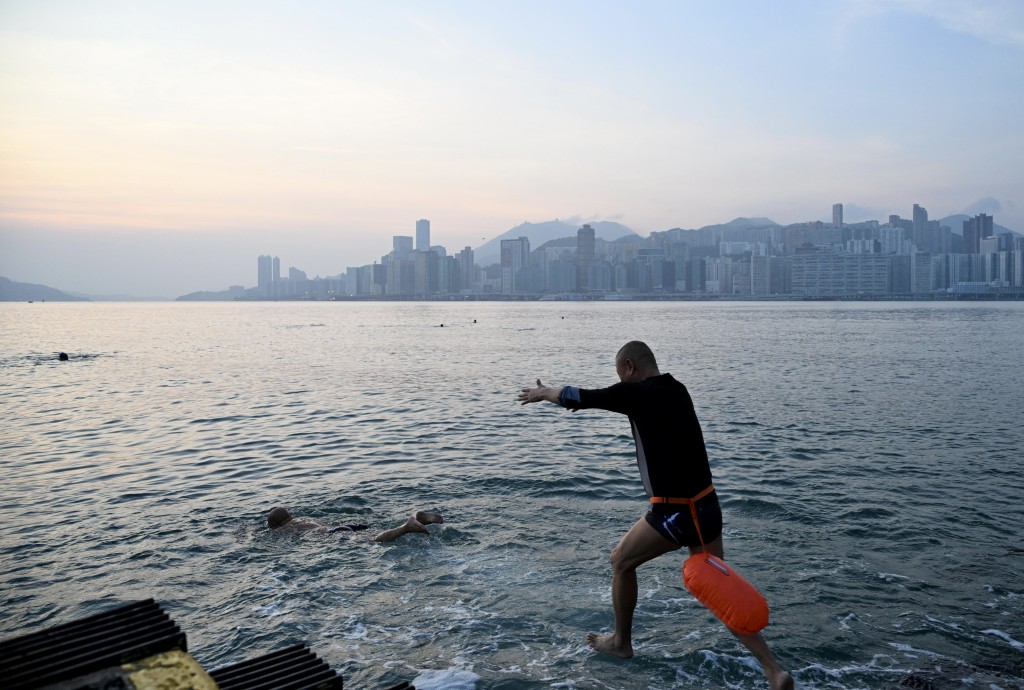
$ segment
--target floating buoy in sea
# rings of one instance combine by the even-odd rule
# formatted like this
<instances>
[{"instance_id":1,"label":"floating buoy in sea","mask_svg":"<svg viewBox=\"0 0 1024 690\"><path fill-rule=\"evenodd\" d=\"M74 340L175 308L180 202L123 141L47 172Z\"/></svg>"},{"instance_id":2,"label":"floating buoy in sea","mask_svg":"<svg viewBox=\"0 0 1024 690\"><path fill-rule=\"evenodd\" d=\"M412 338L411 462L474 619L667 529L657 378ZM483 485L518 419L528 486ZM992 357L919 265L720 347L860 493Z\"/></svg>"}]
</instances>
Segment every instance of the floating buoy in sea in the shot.
<instances>
[{"instance_id":1,"label":"floating buoy in sea","mask_svg":"<svg viewBox=\"0 0 1024 690\"><path fill-rule=\"evenodd\" d=\"M758 590L721 559L706 553L698 553L685 560L683 568L683 580L688 591L735 633L746 635L755 634L767 626L769 617L769 608L766 600Z\"/></svg>"},{"instance_id":2,"label":"floating buoy in sea","mask_svg":"<svg viewBox=\"0 0 1024 690\"><path fill-rule=\"evenodd\" d=\"M68 354L64 352L60 352L59 355L59 360L62 361L67 361L70 359L69 358Z\"/></svg>"}]
</instances>

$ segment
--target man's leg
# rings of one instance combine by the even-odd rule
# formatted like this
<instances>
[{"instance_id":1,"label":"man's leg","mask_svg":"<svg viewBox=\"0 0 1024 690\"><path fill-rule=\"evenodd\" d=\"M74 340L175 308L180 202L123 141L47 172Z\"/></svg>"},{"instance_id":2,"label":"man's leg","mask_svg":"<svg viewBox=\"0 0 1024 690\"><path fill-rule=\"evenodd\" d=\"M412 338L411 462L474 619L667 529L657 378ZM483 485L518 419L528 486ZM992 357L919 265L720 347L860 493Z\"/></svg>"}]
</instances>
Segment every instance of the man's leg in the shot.
<instances>
[{"instance_id":1,"label":"man's leg","mask_svg":"<svg viewBox=\"0 0 1024 690\"><path fill-rule=\"evenodd\" d=\"M758 633L751 635L738 634L730 630L745 647L753 654L760 664L768 680L771 690L791 690L794 686L794 682L790 674L783 669L775 659L762 635ZM706 545L707 552L724 560L724 550L721 536ZM689 548L691 555L701 553L702 549L698 546Z\"/></svg>"},{"instance_id":2,"label":"man's leg","mask_svg":"<svg viewBox=\"0 0 1024 690\"><path fill-rule=\"evenodd\" d=\"M606 635L588 634L587 641L594 650L623 658L630 658L633 654L631 639L632 618L637 601L638 584L635 571L638 566L663 554L678 549L677 545L666 539L647 523L645 518L640 518L613 549L610 559L612 566L612 597L615 620L614 633Z\"/></svg>"},{"instance_id":3,"label":"man's leg","mask_svg":"<svg viewBox=\"0 0 1024 690\"><path fill-rule=\"evenodd\" d=\"M403 535L412 532L430 534L425 525L428 524L438 524L443 523L443 517L439 513L423 511L417 511L414 515L407 520L404 524L398 527L388 530L377 535L374 540L380 542L388 542L393 541Z\"/></svg>"}]
</instances>

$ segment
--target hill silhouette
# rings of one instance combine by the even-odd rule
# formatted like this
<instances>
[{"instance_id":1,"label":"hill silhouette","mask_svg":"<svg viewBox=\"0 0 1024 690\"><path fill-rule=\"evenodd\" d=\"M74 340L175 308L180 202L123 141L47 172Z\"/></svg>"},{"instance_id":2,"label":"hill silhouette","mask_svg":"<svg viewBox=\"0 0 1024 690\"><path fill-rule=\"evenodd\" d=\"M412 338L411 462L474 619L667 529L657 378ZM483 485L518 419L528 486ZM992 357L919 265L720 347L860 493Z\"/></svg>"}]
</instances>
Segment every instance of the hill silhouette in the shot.
<instances>
[{"instance_id":1,"label":"hill silhouette","mask_svg":"<svg viewBox=\"0 0 1024 690\"><path fill-rule=\"evenodd\" d=\"M749 228L781 227L781 225L765 217L754 217L750 218L744 217L739 217L727 223L705 226L699 229L731 228L729 229Z\"/></svg>"},{"instance_id":2,"label":"hill silhouette","mask_svg":"<svg viewBox=\"0 0 1024 690\"><path fill-rule=\"evenodd\" d=\"M957 234L963 235L963 222L971 219L972 216L964 214L956 214L939 219L940 226L941 225L950 227L951 231ZM1017 235L1021 234L1003 226L993 222L993 232L997 234L1006 233L1011 233Z\"/></svg>"},{"instance_id":3,"label":"hill silhouette","mask_svg":"<svg viewBox=\"0 0 1024 690\"><path fill-rule=\"evenodd\" d=\"M89 301L84 298L75 296L45 285L16 282L0 275L0 301Z\"/></svg>"},{"instance_id":4,"label":"hill silhouette","mask_svg":"<svg viewBox=\"0 0 1024 690\"><path fill-rule=\"evenodd\" d=\"M595 237L610 241L626 236L641 237L625 225L611 221L598 221L573 223L556 219L555 220L538 223L525 222L489 240L479 247L474 249L474 261L481 266L487 266L500 261L500 247L502 239L517 239L524 236L528 238L532 250L550 241L570 237L575 238L578 230L583 224L588 224L595 229Z\"/></svg>"}]
</instances>

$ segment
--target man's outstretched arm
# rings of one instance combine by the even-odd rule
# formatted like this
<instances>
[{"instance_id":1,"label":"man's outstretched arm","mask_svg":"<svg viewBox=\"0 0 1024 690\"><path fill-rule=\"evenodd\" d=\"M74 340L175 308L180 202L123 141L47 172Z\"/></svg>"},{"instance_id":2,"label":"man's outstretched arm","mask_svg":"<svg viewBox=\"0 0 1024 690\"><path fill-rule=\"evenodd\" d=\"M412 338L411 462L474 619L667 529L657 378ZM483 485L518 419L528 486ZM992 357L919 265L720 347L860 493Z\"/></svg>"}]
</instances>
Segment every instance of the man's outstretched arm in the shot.
<instances>
[{"instance_id":1,"label":"man's outstretched arm","mask_svg":"<svg viewBox=\"0 0 1024 690\"><path fill-rule=\"evenodd\" d=\"M551 387L543 385L540 379L537 379L537 386L534 388L526 388L522 389L517 398L523 405L530 403L545 401L557 404L561 404L559 397L564 387Z\"/></svg>"}]
</instances>

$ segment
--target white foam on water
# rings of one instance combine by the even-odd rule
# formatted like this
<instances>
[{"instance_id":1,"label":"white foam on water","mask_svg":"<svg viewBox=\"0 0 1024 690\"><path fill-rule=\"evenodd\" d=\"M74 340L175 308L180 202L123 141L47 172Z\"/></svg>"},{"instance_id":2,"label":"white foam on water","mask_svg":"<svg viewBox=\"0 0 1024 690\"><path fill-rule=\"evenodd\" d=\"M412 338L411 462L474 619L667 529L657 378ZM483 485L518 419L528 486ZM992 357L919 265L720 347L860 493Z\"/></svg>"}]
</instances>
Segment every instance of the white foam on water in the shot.
<instances>
[{"instance_id":1,"label":"white foam on water","mask_svg":"<svg viewBox=\"0 0 1024 690\"><path fill-rule=\"evenodd\" d=\"M369 639L369 632L365 626L361 623L356 623L354 627L343 632L342 635L343 639L350 640L365 640Z\"/></svg>"},{"instance_id":2,"label":"white foam on water","mask_svg":"<svg viewBox=\"0 0 1024 690\"><path fill-rule=\"evenodd\" d=\"M419 690L476 690L480 676L467 670L454 668L439 670L422 670L411 683Z\"/></svg>"},{"instance_id":3,"label":"white foam on water","mask_svg":"<svg viewBox=\"0 0 1024 690\"><path fill-rule=\"evenodd\" d=\"M926 614L925 619L928 621L936 624L945 628L950 629L956 631L961 631L964 629L959 624L946 622L932 616Z\"/></svg>"},{"instance_id":4,"label":"white foam on water","mask_svg":"<svg viewBox=\"0 0 1024 690\"><path fill-rule=\"evenodd\" d=\"M851 612L845 616L838 618L839 626L841 630L850 630L851 628L849 624L851 620L855 621L859 621L855 613Z\"/></svg>"},{"instance_id":5,"label":"white foam on water","mask_svg":"<svg viewBox=\"0 0 1024 690\"><path fill-rule=\"evenodd\" d=\"M980 631L984 634L992 635L1000 638L1007 642L1015 649L1024 650L1024 644L1012 638L1011 636L1004 632L996 629L989 629Z\"/></svg>"},{"instance_id":6,"label":"white foam on water","mask_svg":"<svg viewBox=\"0 0 1024 690\"><path fill-rule=\"evenodd\" d=\"M940 654L926 650L917 649L908 644L889 642L888 646L892 647L901 652L907 655L913 656L918 654L934 658L947 658Z\"/></svg>"},{"instance_id":7,"label":"white foam on water","mask_svg":"<svg viewBox=\"0 0 1024 690\"><path fill-rule=\"evenodd\" d=\"M291 613L291 609L279 606L275 604L271 604L266 606L258 606L250 607L250 611L257 613L273 618Z\"/></svg>"},{"instance_id":8,"label":"white foam on water","mask_svg":"<svg viewBox=\"0 0 1024 690\"><path fill-rule=\"evenodd\" d=\"M886 582L892 582L895 580L910 580L910 577L897 574L881 572L874 573L876 578L883 580Z\"/></svg>"},{"instance_id":9,"label":"white foam on water","mask_svg":"<svg viewBox=\"0 0 1024 690\"><path fill-rule=\"evenodd\" d=\"M789 669L798 687L804 690L833 690L838 687L844 690L874 690L879 672L885 675L889 678L888 682L898 682L898 678L912 672L908 669L886 668L878 668L873 661L866 665L854 664L832 668L817 664L812 664L802 668ZM875 678L871 685L864 685L864 681L855 679L865 674ZM814 683L813 678L819 681Z\"/></svg>"}]
</instances>

